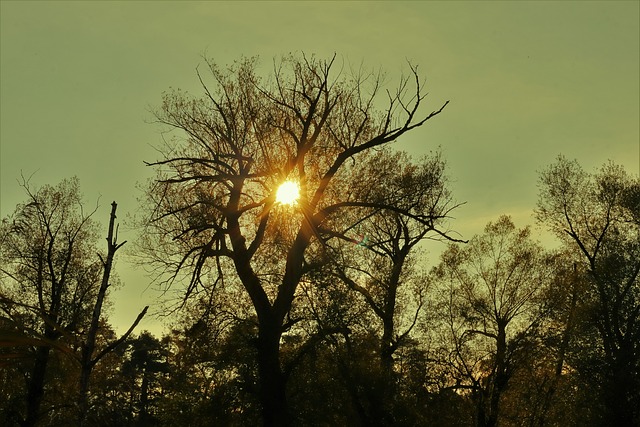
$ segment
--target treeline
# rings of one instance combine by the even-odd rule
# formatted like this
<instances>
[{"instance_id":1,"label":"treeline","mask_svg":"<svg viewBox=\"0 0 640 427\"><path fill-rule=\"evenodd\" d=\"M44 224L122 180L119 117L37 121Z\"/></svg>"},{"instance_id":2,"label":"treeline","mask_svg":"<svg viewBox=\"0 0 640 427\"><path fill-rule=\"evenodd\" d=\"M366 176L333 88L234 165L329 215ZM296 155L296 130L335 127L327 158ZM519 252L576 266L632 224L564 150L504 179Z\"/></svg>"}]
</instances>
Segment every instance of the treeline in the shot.
<instances>
[{"instance_id":1,"label":"treeline","mask_svg":"<svg viewBox=\"0 0 640 427\"><path fill-rule=\"evenodd\" d=\"M417 160L387 147L395 140L441 113L447 103L428 115L419 116L425 95L415 66L394 90L383 90L382 75L343 66L333 78L334 58L327 61L293 55L276 62L271 80L258 77L256 60L246 58L224 69L209 61L210 83L198 72L204 94L199 98L177 90L166 94L155 118L174 132L158 150L162 158L149 164L158 174L147 188L135 254L170 292L179 291L179 299L164 302L174 311L172 327L163 337L131 333L146 310L142 311L125 335L116 336L102 308L114 279L110 268L119 247L114 202L107 232L107 245L101 250L98 237L104 233L81 203L76 180L32 191L25 182L28 200L2 222L0 233L1 386L0 419L6 425L169 426L249 425L476 426L631 426L640 424L640 181L610 162L592 174L562 157L540 173L536 220L558 236L558 248L542 247L528 227L518 228L507 215L495 219L478 235L466 241L456 234L451 214L458 205L448 188L445 163L438 151ZM447 247L434 268L427 269L421 241L438 239ZM287 179L299 185L297 204L279 203L276 188ZM377 110L381 90L388 106Z\"/></svg>"}]
</instances>

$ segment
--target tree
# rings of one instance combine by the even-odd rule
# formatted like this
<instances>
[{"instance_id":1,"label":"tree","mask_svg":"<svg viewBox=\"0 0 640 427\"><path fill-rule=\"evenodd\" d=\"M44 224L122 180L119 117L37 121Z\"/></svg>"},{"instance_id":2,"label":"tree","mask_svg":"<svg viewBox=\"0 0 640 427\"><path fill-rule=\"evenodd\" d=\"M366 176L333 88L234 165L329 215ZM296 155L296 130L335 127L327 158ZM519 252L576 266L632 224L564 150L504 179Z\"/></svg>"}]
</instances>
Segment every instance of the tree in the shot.
<instances>
[{"instance_id":1,"label":"tree","mask_svg":"<svg viewBox=\"0 0 640 427\"><path fill-rule=\"evenodd\" d=\"M590 425L594 423L589 416L589 406L584 404L583 396L588 396L590 388L576 372L577 360L585 351L585 344L589 345L589 334L580 328L581 320L584 316L584 305L582 299L585 284L571 254L561 249L548 253L547 263L550 273L548 281L538 294L536 303L538 314L532 315L537 321L521 341L518 349L513 353L512 362L517 368L510 379L508 390L501 406L501 424L537 426L554 425Z\"/></svg>"},{"instance_id":2,"label":"tree","mask_svg":"<svg viewBox=\"0 0 640 427\"><path fill-rule=\"evenodd\" d=\"M159 417L164 425L187 424L193 426L242 425L259 423L260 415L257 399L255 354L252 345L256 332L255 320L240 310L238 301L220 292L209 294L204 290L182 307L169 335L162 340L168 343L168 376L162 385L163 394L157 406L161 411Z\"/></svg>"},{"instance_id":3,"label":"tree","mask_svg":"<svg viewBox=\"0 0 640 427\"><path fill-rule=\"evenodd\" d=\"M388 209L370 208L360 210L352 221L347 221L347 228L341 235L353 234L352 241L339 240L331 244L336 262L330 263L333 275L362 297L380 326L378 360L381 383L375 387L380 394L370 406L373 412L366 423L395 424L392 408L396 399L396 382L394 371L394 355L400 346L409 341L410 334L416 324L426 296L426 281L418 266L416 246L425 238L455 240L447 234L446 223L450 213L456 206L452 202L444 174L445 166L438 153L415 165L405 153L391 153L386 149L373 156L361 169L362 182L367 184L374 175L379 186L365 188L372 193L363 198L370 200L384 200ZM420 215L424 220L416 221L410 215Z\"/></svg>"},{"instance_id":4,"label":"tree","mask_svg":"<svg viewBox=\"0 0 640 427\"><path fill-rule=\"evenodd\" d=\"M83 423L90 426L111 426L115 425L124 427L134 425L134 414L131 408L131 377L121 370L125 359L128 341L132 338L129 336L124 342L105 354L91 369L89 386L87 396L86 413L82 414L77 424ZM103 317L100 321L95 343L97 352L111 345L118 340L118 336ZM68 424L72 414L66 412L63 423ZM73 368L74 374L78 371L78 363L74 360ZM82 345L80 345L78 357L78 361L81 361ZM78 379L73 386L77 387L81 383ZM76 406L82 407L80 400ZM82 365L80 365L80 375L82 371Z\"/></svg>"},{"instance_id":5,"label":"tree","mask_svg":"<svg viewBox=\"0 0 640 427\"><path fill-rule=\"evenodd\" d=\"M539 298L551 275L542 248L530 238L530 228L516 229L509 216L502 216L495 222L487 224L484 234L473 237L466 246L451 245L442 255L441 262L433 271L434 280L440 284L442 295L441 310L445 328L443 334L449 346L445 351L451 371L452 381L451 388L469 391L476 404L476 424L480 426L494 426L498 424L501 400L515 369L515 356L540 319Z\"/></svg>"},{"instance_id":6,"label":"tree","mask_svg":"<svg viewBox=\"0 0 640 427\"><path fill-rule=\"evenodd\" d=\"M83 208L77 179L63 180L58 186L43 186L38 192L32 192L26 181L23 185L29 199L27 203L19 205L13 215L3 221L0 239L0 267L2 286L0 301L4 316L12 322L20 333L40 342L31 342L34 346L32 370L27 377L27 386L25 414L20 423L24 426L33 426L40 418L51 348L55 346L61 349L65 347L56 342L64 336L68 341L72 334L86 327L99 282L100 265L93 255L97 226Z\"/></svg>"},{"instance_id":7,"label":"tree","mask_svg":"<svg viewBox=\"0 0 640 427\"><path fill-rule=\"evenodd\" d=\"M135 425L144 427L159 425L156 415L156 402L162 392L158 386L160 375L168 371L167 360L167 351L164 344L145 330L139 336L130 340L122 368L123 373L132 380L130 392L131 398L130 404L137 417Z\"/></svg>"},{"instance_id":8,"label":"tree","mask_svg":"<svg viewBox=\"0 0 640 427\"><path fill-rule=\"evenodd\" d=\"M89 410L88 399L90 376L97 363L126 339L146 312L146 307L123 337L104 343L98 339L109 328L102 316L102 310L110 283L115 252L122 244L117 244L117 233L114 229L116 205L113 201L108 236L108 250L105 258L96 250L97 224L91 219L95 211L85 214L81 199L78 179L64 180L57 187L45 186L33 193L27 182L22 183L30 201L18 206L14 214L3 221L0 233L0 278L2 285L0 292L0 308L3 313L2 322L3 338L8 339L14 354L33 360L31 369L23 374L27 380L24 415L14 413L13 418L22 425L34 425L41 417L45 386L55 388L49 377L63 376L65 389L50 393L49 399L56 402L56 411L65 408L66 420L73 417L81 426ZM54 423L52 411L47 408L49 421ZM55 376L50 374L53 363L58 371ZM57 354L52 361L52 348ZM78 402L74 408L71 402Z\"/></svg>"},{"instance_id":9,"label":"tree","mask_svg":"<svg viewBox=\"0 0 640 427\"><path fill-rule=\"evenodd\" d=\"M197 98L179 91L165 94L162 105L155 113L157 121L181 132L159 150L164 158L150 164L157 168L157 179L147 189L150 216L142 245L153 260L171 274L170 283L186 272L191 278L184 294L187 298L209 272L220 285L231 276L236 277L251 300L258 322L257 354L264 425L288 425L289 421L285 379L280 361L280 341L283 332L289 328L288 316L294 304L299 283L313 268L312 255L321 254L326 241L339 236L330 228L332 219L362 207L386 209L388 200L361 200L349 192L353 177L366 154L393 141L440 113L446 104L430 114L420 117L419 108L425 96L415 67L411 67L411 79L404 78L395 92L387 91L387 108L381 112L375 108L382 81L379 75L342 71L333 76L335 58L326 61L291 54L275 64L273 78L266 83L258 77L256 60L246 58L224 70L207 60L213 83L207 84L198 72L205 96ZM293 208L278 204L275 198L277 187L287 179L298 181L301 198ZM393 211L419 222L429 219L394 206Z\"/></svg>"},{"instance_id":10,"label":"tree","mask_svg":"<svg viewBox=\"0 0 640 427\"><path fill-rule=\"evenodd\" d=\"M110 342L95 355L97 335L99 331L103 305L107 291L110 286L111 274L116 251L127 242L117 243L117 229L115 225L117 205L115 200L112 204L107 239L107 255L104 259L99 255L102 266L102 277L93 308L91 319L85 338L81 343L79 391L78 407L79 411L79 426L83 425L87 414L88 406L88 396L90 377L94 367L101 359L127 339L147 312L148 306L145 307L128 330L121 337Z\"/></svg>"},{"instance_id":11,"label":"tree","mask_svg":"<svg viewBox=\"0 0 640 427\"><path fill-rule=\"evenodd\" d=\"M570 161L562 156L540 174L538 206L536 212L537 219L557 235L568 249L575 253L581 270L587 271L588 286L584 297L590 307L590 316L586 319L599 335L599 351L592 355L592 366L604 366L604 369L597 369L590 375L602 375L601 398L606 410L600 417L615 425L640 425L640 315L640 179L629 177L622 167L609 162L594 174L585 173L576 161Z\"/></svg>"}]
</instances>

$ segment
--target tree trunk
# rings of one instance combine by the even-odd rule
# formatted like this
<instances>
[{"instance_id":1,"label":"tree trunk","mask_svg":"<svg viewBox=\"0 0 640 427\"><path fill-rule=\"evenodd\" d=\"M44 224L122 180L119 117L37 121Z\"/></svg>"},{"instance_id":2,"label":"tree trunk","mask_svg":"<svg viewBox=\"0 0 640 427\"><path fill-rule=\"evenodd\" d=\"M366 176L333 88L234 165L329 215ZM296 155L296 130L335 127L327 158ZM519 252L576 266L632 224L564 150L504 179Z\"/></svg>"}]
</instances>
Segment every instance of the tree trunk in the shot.
<instances>
[{"instance_id":1,"label":"tree trunk","mask_svg":"<svg viewBox=\"0 0 640 427\"><path fill-rule=\"evenodd\" d=\"M86 423L86 418L89 407L88 402L88 392L90 380L93 368L98 361L107 354L112 351L126 339L133 331L140 321L146 314L148 306L143 309L131 326L121 337L111 343L101 352L94 357L94 351L96 347L96 340L98 332L100 326L99 322L106 293L110 285L111 272L116 251L127 242L117 243L117 230L114 231L116 217L117 203L113 200L110 217L107 240L108 244L107 258L103 262L103 273L100 288L94 306L89 330L85 341L82 345L81 362L81 372L79 384L79 391L78 406L79 410L78 419L78 423L79 427L83 427Z\"/></svg>"},{"instance_id":2,"label":"tree trunk","mask_svg":"<svg viewBox=\"0 0 640 427\"><path fill-rule=\"evenodd\" d=\"M350 398L353 407L357 415L360 426L367 426L372 424L371 420L362 404L361 398L358 392L358 388L357 383L350 371L352 370L348 365L349 362L343 362L342 360L338 360L338 365L339 371L344 381L345 388Z\"/></svg>"},{"instance_id":3,"label":"tree trunk","mask_svg":"<svg viewBox=\"0 0 640 427\"><path fill-rule=\"evenodd\" d=\"M89 380L91 372L91 367L87 365L83 365L81 368L81 374L79 384L78 411L78 427L84 427L86 418L89 407L88 402L88 394Z\"/></svg>"},{"instance_id":4,"label":"tree trunk","mask_svg":"<svg viewBox=\"0 0 640 427\"><path fill-rule=\"evenodd\" d=\"M30 427L35 426L39 418L41 405L44 393L45 376L50 354L50 347L47 346L37 347L35 361L28 387L27 402L27 411L26 418L22 424L25 427Z\"/></svg>"},{"instance_id":5,"label":"tree trunk","mask_svg":"<svg viewBox=\"0 0 640 427\"><path fill-rule=\"evenodd\" d=\"M108 247L107 259L103 263L103 274L100 288L94 305L91 322L86 341L82 344L81 372L79 386L79 393L78 406L79 410L78 419L78 426L83 427L88 409L88 391L90 378L94 364L93 355L95 347L97 334L99 327L99 321L103 304L109 284L110 275L116 250L122 245L118 245L114 236L114 227L116 216L117 205L115 201L110 205L112 206L107 237Z\"/></svg>"},{"instance_id":6,"label":"tree trunk","mask_svg":"<svg viewBox=\"0 0 640 427\"><path fill-rule=\"evenodd\" d=\"M555 363L554 374L549 387L543 397L543 401L538 422L538 427L544 427L547 421L547 416L554 396L561 378L567 349L569 348L569 341L573 332L573 327L574 319L578 297L578 281L576 273L576 265L574 262L572 281L571 300L570 307L558 352Z\"/></svg>"},{"instance_id":7,"label":"tree trunk","mask_svg":"<svg viewBox=\"0 0 640 427\"><path fill-rule=\"evenodd\" d=\"M479 392L476 419L476 425L483 427L495 427L498 423L500 398L505 389L509 379L509 376L506 358L506 325L502 320L497 321L496 349L494 369L486 384Z\"/></svg>"},{"instance_id":8,"label":"tree trunk","mask_svg":"<svg viewBox=\"0 0 640 427\"><path fill-rule=\"evenodd\" d=\"M494 427L498 424L499 406L501 396L506 387L509 377L507 370L506 351L506 323L498 321L498 330L496 346L496 359L495 372L490 391L490 398L488 416L485 423L486 427Z\"/></svg>"},{"instance_id":9,"label":"tree trunk","mask_svg":"<svg viewBox=\"0 0 640 427\"><path fill-rule=\"evenodd\" d=\"M269 325L265 325L266 322L261 322L259 333L257 350L258 356L258 363L260 383L260 398L262 406L263 424L266 427L278 427L289 426L290 422L286 397L286 382L281 368L279 354L279 348L281 333L281 326L280 328L275 321Z\"/></svg>"},{"instance_id":10,"label":"tree trunk","mask_svg":"<svg viewBox=\"0 0 640 427\"><path fill-rule=\"evenodd\" d=\"M380 349L380 364L385 382L391 381L393 370L393 355L394 351L393 342L394 326L392 318L383 319L383 332Z\"/></svg>"},{"instance_id":11,"label":"tree trunk","mask_svg":"<svg viewBox=\"0 0 640 427\"><path fill-rule=\"evenodd\" d=\"M475 425L477 427L487 427L487 413L486 409L487 393L487 389L484 387L478 385L477 389L473 390L472 397L476 404Z\"/></svg>"},{"instance_id":12,"label":"tree trunk","mask_svg":"<svg viewBox=\"0 0 640 427\"><path fill-rule=\"evenodd\" d=\"M387 316L383 321L383 335L381 341L379 361L380 365L380 382L376 382L378 386L379 390L375 390L373 396L377 398L371 402L372 406L372 414L376 419L377 425L393 425L393 409L396 397L396 391L393 367L394 363L393 356L395 350L393 339L394 332L393 311L392 309L390 315L387 311Z\"/></svg>"},{"instance_id":13,"label":"tree trunk","mask_svg":"<svg viewBox=\"0 0 640 427\"><path fill-rule=\"evenodd\" d=\"M393 264L393 268L389 280L387 291L384 302L383 311L381 318L383 325L383 334L381 338L380 347L381 389L379 393L381 400L380 402L374 402L374 412L380 425L394 425L394 420L393 413L396 400L396 385L394 375L394 364L393 355L396 350L398 343L394 341L394 336L396 332L394 319L396 307L398 288L400 285L400 278L405 261L411 246L405 246L392 258Z\"/></svg>"},{"instance_id":14,"label":"tree trunk","mask_svg":"<svg viewBox=\"0 0 640 427\"><path fill-rule=\"evenodd\" d=\"M634 374L634 364L630 355L623 349L619 349L617 362L611 369L610 377L606 383L604 392L605 394L604 402L606 406L606 417L614 426L627 426L631 427L639 425L640 417L638 406L639 394L637 380Z\"/></svg>"},{"instance_id":15,"label":"tree trunk","mask_svg":"<svg viewBox=\"0 0 640 427\"><path fill-rule=\"evenodd\" d=\"M137 424L142 427L143 426L147 426L149 423L149 415L148 411L149 407L149 384L147 362L145 361L144 365L142 374L142 378L140 398L140 411ZM149 357L145 355L145 360Z\"/></svg>"}]
</instances>

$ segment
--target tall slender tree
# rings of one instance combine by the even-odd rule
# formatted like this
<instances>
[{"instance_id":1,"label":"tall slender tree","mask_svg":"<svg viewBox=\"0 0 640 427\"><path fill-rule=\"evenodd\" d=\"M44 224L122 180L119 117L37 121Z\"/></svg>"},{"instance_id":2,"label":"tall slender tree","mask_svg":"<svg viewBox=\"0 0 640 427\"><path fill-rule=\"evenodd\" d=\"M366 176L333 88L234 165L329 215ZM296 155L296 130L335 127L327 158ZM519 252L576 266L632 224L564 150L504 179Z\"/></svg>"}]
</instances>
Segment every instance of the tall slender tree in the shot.
<instances>
[{"instance_id":1,"label":"tall slender tree","mask_svg":"<svg viewBox=\"0 0 640 427\"><path fill-rule=\"evenodd\" d=\"M102 266L102 277L93 307L90 323L86 335L81 344L79 391L78 406L79 412L78 417L80 426L84 425L88 410L88 393L91 374L96 364L106 355L126 340L147 312L148 306L143 309L129 329L119 338L112 341L96 352L96 341L100 326L103 305L106 297L107 291L111 284L111 275L116 251L127 242L117 243L117 228L115 224L117 205L115 201L111 205L111 209L107 239L107 253L105 258L99 255Z\"/></svg>"},{"instance_id":2,"label":"tall slender tree","mask_svg":"<svg viewBox=\"0 0 640 427\"><path fill-rule=\"evenodd\" d=\"M391 425L395 423L392 410L396 396L396 381L394 371L394 352L408 340L417 321L427 295L427 282L417 262L417 245L426 238L455 241L448 233L448 220L450 212L457 207L446 185L445 165L439 154L422 159L419 163L414 163L406 153L382 150L361 167L361 181L365 183L375 180L379 183L366 198L370 200L387 200L387 209L363 208L352 221L347 221L347 228L339 235L352 236L346 241L340 239L330 244L335 254L335 262L330 263L330 273L360 295L379 324L379 328L373 333L378 335L379 344L378 357L380 383L376 385L379 393L371 393L378 400L369 404L373 412L365 423L377 422ZM400 208L422 216L427 221L415 221L411 216L399 213Z\"/></svg>"}]
</instances>

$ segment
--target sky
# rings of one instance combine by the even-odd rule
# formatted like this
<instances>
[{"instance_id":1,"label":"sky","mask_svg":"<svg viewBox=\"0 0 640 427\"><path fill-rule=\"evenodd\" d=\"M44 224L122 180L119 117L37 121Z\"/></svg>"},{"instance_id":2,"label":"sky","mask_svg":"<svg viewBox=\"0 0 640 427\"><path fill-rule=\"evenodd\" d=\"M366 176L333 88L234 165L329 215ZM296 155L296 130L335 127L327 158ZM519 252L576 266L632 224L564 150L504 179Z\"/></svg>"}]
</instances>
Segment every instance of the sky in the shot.
<instances>
[{"instance_id":1,"label":"sky","mask_svg":"<svg viewBox=\"0 0 640 427\"><path fill-rule=\"evenodd\" d=\"M25 197L17 181L23 173L35 188L77 175L88 206L100 202L96 216L106 230L111 200L118 201L121 221L138 209L139 185L153 175L143 162L158 159L153 147L161 141L160 128L153 124L149 110L160 103L162 92L172 87L199 93L195 70L205 54L223 66L242 56L258 56L268 66L274 57L291 52L303 52L327 59L335 53L341 61L385 70L391 83L407 70L409 60L427 80L426 114L450 100L443 113L398 141L397 147L418 156L440 148L447 162L454 198L466 204L456 211L451 226L465 238L481 233L485 224L503 214L511 214L517 226L534 225L532 212L537 200L537 174L561 154L577 161L589 172L611 159L636 176L640 171L640 8L639 1L494 2L490 1L332 2L186 2L158 1L24 2L0 0L0 217L7 217ZM116 268L124 285L112 293L111 323L122 333L146 304L158 309L157 294L146 275L121 255ZM160 334L165 321L148 315L139 328ZM135 230L122 226L121 240L135 240Z\"/></svg>"}]
</instances>

